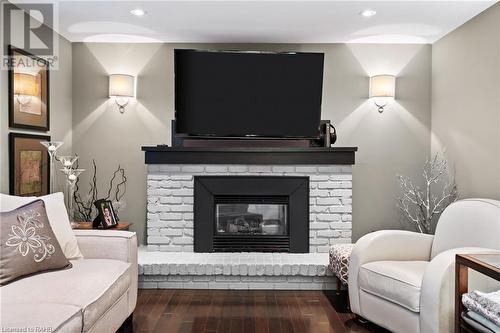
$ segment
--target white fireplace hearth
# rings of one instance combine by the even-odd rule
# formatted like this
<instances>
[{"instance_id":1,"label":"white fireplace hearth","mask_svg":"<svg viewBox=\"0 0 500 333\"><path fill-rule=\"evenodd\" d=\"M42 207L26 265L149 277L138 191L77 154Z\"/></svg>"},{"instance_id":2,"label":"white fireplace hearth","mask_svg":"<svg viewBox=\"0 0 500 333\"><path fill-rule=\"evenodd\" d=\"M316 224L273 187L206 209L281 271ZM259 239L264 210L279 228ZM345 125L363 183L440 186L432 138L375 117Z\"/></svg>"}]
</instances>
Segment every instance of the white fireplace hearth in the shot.
<instances>
[{"instance_id":1,"label":"white fireplace hearth","mask_svg":"<svg viewBox=\"0 0 500 333\"><path fill-rule=\"evenodd\" d=\"M262 289L310 290L335 289L335 281L332 273L328 268L328 253L293 254L285 253L209 253L165 252L151 252L142 247L139 251L139 287L147 289Z\"/></svg>"}]
</instances>

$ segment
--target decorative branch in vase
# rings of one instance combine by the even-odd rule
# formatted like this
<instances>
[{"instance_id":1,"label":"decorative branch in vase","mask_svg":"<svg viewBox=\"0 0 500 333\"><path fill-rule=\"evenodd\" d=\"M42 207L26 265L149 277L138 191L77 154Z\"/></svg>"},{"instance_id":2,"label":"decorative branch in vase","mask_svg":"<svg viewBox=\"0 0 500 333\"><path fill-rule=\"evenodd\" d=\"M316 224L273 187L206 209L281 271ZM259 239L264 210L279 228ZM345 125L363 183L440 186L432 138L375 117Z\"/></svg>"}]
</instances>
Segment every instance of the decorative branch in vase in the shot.
<instances>
[{"instance_id":1,"label":"decorative branch in vase","mask_svg":"<svg viewBox=\"0 0 500 333\"><path fill-rule=\"evenodd\" d=\"M417 228L420 233L432 233L435 219L439 216L448 205L454 202L458 199L459 195L456 183L451 173L447 160L436 153L432 158L426 161L423 168L423 186L416 185L411 181L409 177L398 176L402 194L398 201L398 206L407 220ZM440 191L437 187L441 187Z\"/></svg>"},{"instance_id":2,"label":"decorative branch in vase","mask_svg":"<svg viewBox=\"0 0 500 333\"><path fill-rule=\"evenodd\" d=\"M97 167L94 158L92 161L92 177L89 183L89 187L87 192L83 192L78 179L75 185L74 199L76 207L75 212L75 218L81 221L93 221L97 214L94 204L94 202L100 199L111 200L114 208L118 212L125 208L125 201L123 200L126 190L126 183L127 179L125 175L125 171L119 164L113 174L109 182L109 186L105 197L100 198L97 183Z\"/></svg>"}]
</instances>

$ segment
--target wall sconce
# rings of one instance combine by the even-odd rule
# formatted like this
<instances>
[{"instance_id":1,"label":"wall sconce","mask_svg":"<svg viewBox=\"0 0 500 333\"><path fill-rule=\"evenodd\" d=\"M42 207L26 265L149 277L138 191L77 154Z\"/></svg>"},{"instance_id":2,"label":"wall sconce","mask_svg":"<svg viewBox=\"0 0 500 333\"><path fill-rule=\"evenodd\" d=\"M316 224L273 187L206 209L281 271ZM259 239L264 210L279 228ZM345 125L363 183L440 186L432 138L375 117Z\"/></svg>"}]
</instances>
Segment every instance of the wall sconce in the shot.
<instances>
[{"instance_id":1,"label":"wall sconce","mask_svg":"<svg viewBox=\"0 0 500 333\"><path fill-rule=\"evenodd\" d=\"M38 91L37 78L35 75L24 73L14 73L14 93L16 97L16 100L20 105L22 107L28 106L31 102L32 96L38 96Z\"/></svg>"},{"instance_id":2,"label":"wall sconce","mask_svg":"<svg viewBox=\"0 0 500 333\"><path fill-rule=\"evenodd\" d=\"M119 112L124 113L126 107L129 102L129 98L134 97L134 76L130 75L122 74L111 74L109 77L109 97L115 97L115 102L119 107Z\"/></svg>"},{"instance_id":3,"label":"wall sconce","mask_svg":"<svg viewBox=\"0 0 500 333\"><path fill-rule=\"evenodd\" d=\"M381 113L383 112L389 101L395 98L395 91L396 77L392 75L378 75L370 77L370 82L369 97L374 99L374 103L378 108L378 112Z\"/></svg>"}]
</instances>

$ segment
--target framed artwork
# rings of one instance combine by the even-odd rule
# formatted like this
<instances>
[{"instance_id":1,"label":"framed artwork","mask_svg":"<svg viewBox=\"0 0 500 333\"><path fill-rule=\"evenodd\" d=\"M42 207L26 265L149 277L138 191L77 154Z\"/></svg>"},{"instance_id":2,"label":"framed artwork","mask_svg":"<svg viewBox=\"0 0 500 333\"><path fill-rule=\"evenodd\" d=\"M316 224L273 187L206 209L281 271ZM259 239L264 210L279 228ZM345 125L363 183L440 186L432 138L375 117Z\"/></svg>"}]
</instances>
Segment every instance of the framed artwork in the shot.
<instances>
[{"instance_id":1,"label":"framed artwork","mask_svg":"<svg viewBox=\"0 0 500 333\"><path fill-rule=\"evenodd\" d=\"M9 133L9 170L10 194L18 196L39 196L49 194L49 174L50 170L48 153L46 149L39 141L50 141L50 136L14 133Z\"/></svg>"},{"instance_id":2,"label":"framed artwork","mask_svg":"<svg viewBox=\"0 0 500 333\"><path fill-rule=\"evenodd\" d=\"M49 65L47 61L31 54L21 49L9 45L9 55L17 66L9 69L8 74L9 125L10 127L27 129L44 131L48 131L50 126L49 89Z\"/></svg>"},{"instance_id":3,"label":"framed artwork","mask_svg":"<svg viewBox=\"0 0 500 333\"><path fill-rule=\"evenodd\" d=\"M101 227L105 229L114 227L118 225L118 217L117 217L111 201L102 199L101 200L97 200L94 204L97 209L98 215L100 222Z\"/></svg>"}]
</instances>

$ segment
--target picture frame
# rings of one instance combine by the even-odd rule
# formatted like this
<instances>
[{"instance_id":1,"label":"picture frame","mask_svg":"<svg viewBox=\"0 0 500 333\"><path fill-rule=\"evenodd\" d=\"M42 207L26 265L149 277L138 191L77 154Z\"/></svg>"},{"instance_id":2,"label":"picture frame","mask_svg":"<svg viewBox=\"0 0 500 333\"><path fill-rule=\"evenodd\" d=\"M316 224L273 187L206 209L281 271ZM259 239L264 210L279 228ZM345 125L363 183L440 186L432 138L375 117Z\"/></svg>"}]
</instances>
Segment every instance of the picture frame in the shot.
<instances>
[{"instance_id":1,"label":"picture frame","mask_svg":"<svg viewBox=\"0 0 500 333\"><path fill-rule=\"evenodd\" d=\"M19 58L12 62L16 64L25 63L36 63L38 66L13 67L9 67L8 72L8 93L9 115L9 127L14 128L27 129L41 131L50 131L50 76L49 63L45 60L21 49L8 45L8 53L10 59ZM25 62L18 61L24 59Z\"/></svg>"},{"instance_id":2,"label":"picture frame","mask_svg":"<svg viewBox=\"0 0 500 333\"><path fill-rule=\"evenodd\" d=\"M118 218L116 214L111 201L110 200L100 199L93 203L96 208L98 213L98 217L99 223L101 228L106 229L116 227L118 224ZM95 222L93 227L98 227Z\"/></svg>"},{"instance_id":3,"label":"picture frame","mask_svg":"<svg viewBox=\"0 0 500 333\"><path fill-rule=\"evenodd\" d=\"M42 196L50 193L50 162L48 153L46 149L39 141L51 141L50 136L16 133L9 133L9 191L11 195L22 196Z\"/></svg>"}]
</instances>

